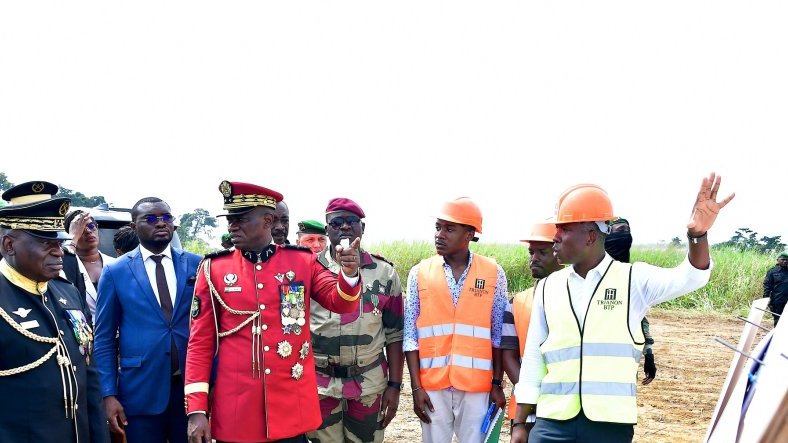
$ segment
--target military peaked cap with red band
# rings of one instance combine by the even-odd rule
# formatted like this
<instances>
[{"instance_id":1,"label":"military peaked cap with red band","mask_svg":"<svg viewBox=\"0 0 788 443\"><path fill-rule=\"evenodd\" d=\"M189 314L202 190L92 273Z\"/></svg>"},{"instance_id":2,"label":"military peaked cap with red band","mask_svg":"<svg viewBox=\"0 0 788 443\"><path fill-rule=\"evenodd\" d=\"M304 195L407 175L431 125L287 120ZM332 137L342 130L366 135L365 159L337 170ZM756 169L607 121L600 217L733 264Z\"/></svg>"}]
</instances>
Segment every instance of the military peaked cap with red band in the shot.
<instances>
[{"instance_id":1,"label":"military peaked cap with red band","mask_svg":"<svg viewBox=\"0 0 788 443\"><path fill-rule=\"evenodd\" d=\"M327 215L334 212L343 211L347 211L352 213L356 215L360 218L365 218L364 212L360 206L352 200L347 198L335 198L330 200L326 209L326 213Z\"/></svg>"},{"instance_id":2,"label":"military peaked cap with red band","mask_svg":"<svg viewBox=\"0 0 788 443\"><path fill-rule=\"evenodd\" d=\"M224 203L223 208L229 212L220 216L234 215L243 214L259 206L275 209L278 202L283 201L283 194L264 187L252 184L239 182L230 182L225 180L219 184L219 189L224 198Z\"/></svg>"}]
</instances>

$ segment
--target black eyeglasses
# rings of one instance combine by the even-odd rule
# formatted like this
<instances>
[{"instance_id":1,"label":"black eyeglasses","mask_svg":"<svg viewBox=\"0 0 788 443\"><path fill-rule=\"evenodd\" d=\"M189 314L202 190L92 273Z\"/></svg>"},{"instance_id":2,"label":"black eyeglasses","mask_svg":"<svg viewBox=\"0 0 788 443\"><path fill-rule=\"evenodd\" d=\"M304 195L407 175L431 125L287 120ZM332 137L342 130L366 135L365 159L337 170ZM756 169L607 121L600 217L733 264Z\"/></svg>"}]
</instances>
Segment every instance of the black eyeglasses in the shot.
<instances>
[{"instance_id":1,"label":"black eyeglasses","mask_svg":"<svg viewBox=\"0 0 788 443\"><path fill-rule=\"evenodd\" d=\"M144 221L151 225L155 225L160 220L165 223L173 223L174 219L173 215L169 214L163 214L162 216L148 215L144 216Z\"/></svg>"},{"instance_id":2,"label":"black eyeglasses","mask_svg":"<svg viewBox=\"0 0 788 443\"><path fill-rule=\"evenodd\" d=\"M353 216L347 216L343 217L336 217L327 223L332 229L338 230L346 223L352 227L358 226L361 220L359 217Z\"/></svg>"}]
</instances>

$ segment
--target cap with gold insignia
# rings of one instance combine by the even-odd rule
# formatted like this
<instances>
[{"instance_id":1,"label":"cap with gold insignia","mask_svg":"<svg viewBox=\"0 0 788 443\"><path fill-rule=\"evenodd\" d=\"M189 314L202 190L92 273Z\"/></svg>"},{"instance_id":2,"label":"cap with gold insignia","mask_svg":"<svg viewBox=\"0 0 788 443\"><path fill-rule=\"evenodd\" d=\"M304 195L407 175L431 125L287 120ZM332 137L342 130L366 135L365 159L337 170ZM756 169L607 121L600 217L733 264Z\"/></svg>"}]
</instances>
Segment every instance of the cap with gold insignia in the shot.
<instances>
[{"instance_id":1,"label":"cap with gold insignia","mask_svg":"<svg viewBox=\"0 0 788 443\"><path fill-rule=\"evenodd\" d=\"M70 198L64 197L53 197L59 190L58 186L44 181L33 181L17 185L9 189L2 194L2 199L8 202L7 206L0 207L0 227L23 230L34 236L46 239L63 240L72 238L64 231L64 218L70 206Z\"/></svg>"},{"instance_id":2,"label":"cap with gold insignia","mask_svg":"<svg viewBox=\"0 0 788 443\"><path fill-rule=\"evenodd\" d=\"M326 235L326 231L325 226L322 222L315 220L305 220L298 223L298 229L297 234L315 234Z\"/></svg>"},{"instance_id":3,"label":"cap with gold insignia","mask_svg":"<svg viewBox=\"0 0 788 443\"><path fill-rule=\"evenodd\" d=\"M229 212L218 216L238 215L246 213L257 207L266 207L275 209L278 202L283 201L283 194L264 187L252 184L239 182L230 182L225 180L219 184L219 189L224 198L224 203L223 208Z\"/></svg>"}]
</instances>

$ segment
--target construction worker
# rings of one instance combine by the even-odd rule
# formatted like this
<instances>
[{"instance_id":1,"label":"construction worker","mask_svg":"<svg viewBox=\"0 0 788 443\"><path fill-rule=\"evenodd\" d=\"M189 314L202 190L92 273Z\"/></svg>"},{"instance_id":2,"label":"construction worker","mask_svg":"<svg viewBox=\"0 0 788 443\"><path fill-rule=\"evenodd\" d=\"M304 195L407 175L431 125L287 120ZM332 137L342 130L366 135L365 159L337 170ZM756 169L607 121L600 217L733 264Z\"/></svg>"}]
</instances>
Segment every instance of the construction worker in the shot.
<instances>
[{"instance_id":1,"label":"construction worker","mask_svg":"<svg viewBox=\"0 0 788 443\"><path fill-rule=\"evenodd\" d=\"M514 385L518 382L521 365L521 359L524 351L530 319L534 288L530 287L526 290L515 295L507 306L503 318L502 334L500 347L502 351L503 367L510 380ZM531 276L536 280L542 279L563 267L558 262L553 250L553 239L556 233L555 223L536 223L528 236L520 241L527 243L530 258L529 265ZM517 404L516 399L512 395L507 416L510 420L514 420ZM536 416L531 416L528 420L530 429Z\"/></svg>"},{"instance_id":2,"label":"construction worker","mask_svg":"<svg viewBox=\"0 0 788 443\"><path fill-rule=\"evenodd\" d=\"M666 269L643 263L628 264L615 261L603 250L609 221L615 219L612 204L606 192L598 186L587 184L573 186L562 194L557 204L555 250L560 263L571 265L550 275L536 284L532 313L521 373L515 390L518 406L512 429L512 442L529 441L529 433L525 427L526 416L535 412L537 416L535 427L530 431L530 442L631 442L637 420L636 386L637 370L644 338L639 323L650 307L703 287L709 280L711 268L707 235L719 212L734 196L716 202L721 179L713 173L702 181L688 225L689 250L687 260L674 268Z\"/></svg>"},{"instance_id":3,"label":"construction worker","mask_svg":"<svg viewBox=\"0 0 788 443\"><path fill-rule=\"evenodd\" d=\"M424 260L412 268L408 276L403 347L410 373L415 413L421 421L423 442L450 442L454 433L461 443L481 441L483 435L480 431L490 402L501 408L505 406L502 377L503 373L500 345L502 317L507 303L507 282L504 272L494 259L469 252L469 242L477 240L476 233L482 233L482 215L477 205L467 197L446 202L437 217L434 236L437 255Z\"/></svg>"}]
</instances>

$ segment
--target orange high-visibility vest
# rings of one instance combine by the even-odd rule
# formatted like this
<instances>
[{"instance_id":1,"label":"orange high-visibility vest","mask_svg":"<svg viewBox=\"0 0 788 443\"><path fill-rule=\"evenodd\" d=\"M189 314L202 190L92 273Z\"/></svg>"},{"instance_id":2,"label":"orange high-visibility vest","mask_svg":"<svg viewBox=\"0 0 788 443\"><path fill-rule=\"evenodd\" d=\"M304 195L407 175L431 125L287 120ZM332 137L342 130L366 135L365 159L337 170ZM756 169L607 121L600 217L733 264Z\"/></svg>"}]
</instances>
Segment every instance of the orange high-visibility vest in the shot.
<instances>
[{"instance_id":1,"label":"orange high-visibility vest","mask_svg":"<svg viewBox=\"0 0 788 443\"><path fill-rule=\"evenodd\" d=\"M422 386L427 390L439 390L451 387L467 392L488 392L491 386L492 368L491 315L497 279L497 262L492 259L474 253L456 308L453 302L445 277L443 256L436 256L423 260L419 265L418 282L420 313L416 322L419 340L420 376Z\"/></svg>"},{"instance_id":2,"label":"orange high-visibility vest","mask_svg":"<svg viewBox=\"0 0 788 443\"><path fill-rule=\"evenodd\" d=\"M524 291L515 295L512 300L512 309L516 331L518 339L520 360L522 361L530 321L531 311L533 300L534 286ZM515 417L517 402L513 393L510 398L510 402L508 414L508 418L513 420Z\"/></svg>"}]
</instances>

